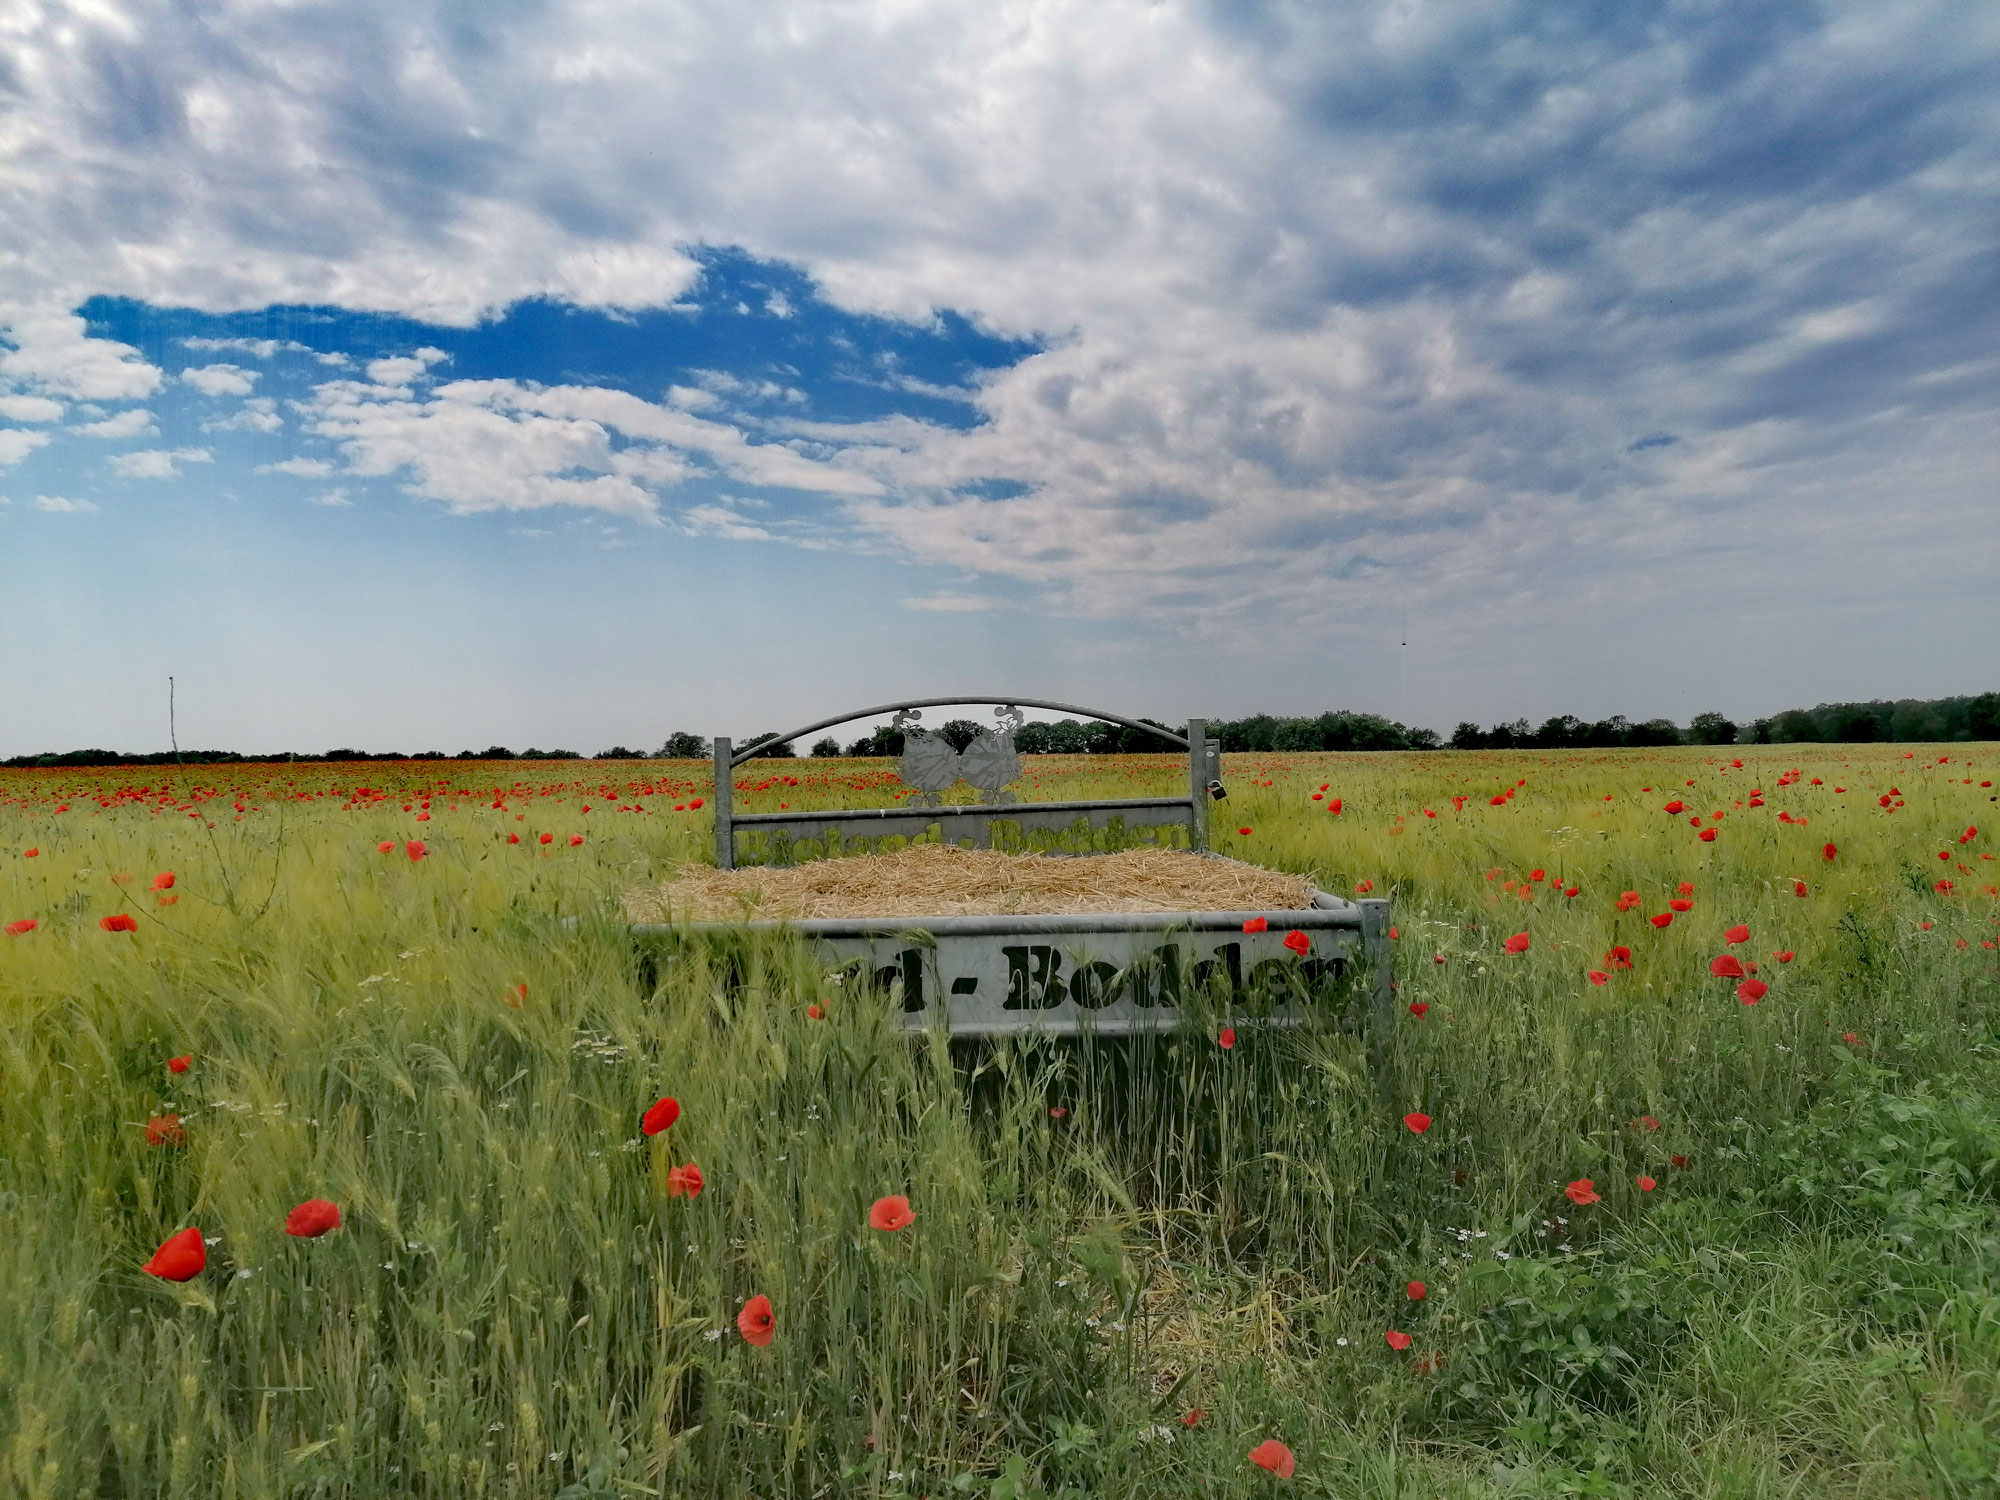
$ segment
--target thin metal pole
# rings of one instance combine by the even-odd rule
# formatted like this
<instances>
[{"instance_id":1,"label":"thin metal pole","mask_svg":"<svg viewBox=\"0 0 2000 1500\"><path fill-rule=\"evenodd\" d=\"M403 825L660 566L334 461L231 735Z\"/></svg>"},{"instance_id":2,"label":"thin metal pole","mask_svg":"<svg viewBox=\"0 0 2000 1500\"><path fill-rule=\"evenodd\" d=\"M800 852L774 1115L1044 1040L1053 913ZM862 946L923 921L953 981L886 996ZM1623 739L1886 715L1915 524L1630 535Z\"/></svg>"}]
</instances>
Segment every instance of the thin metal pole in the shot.
<instances>
[{"instance_id":1,"label":"thin metal pole","mask_svg":"<svg viewBox=\"0 0 2000 1500\"><path fill-rule=\"evenodd\" d=\"M730 738L717 736L713 742L714 785L713 800L717 868L730 871L734 866L732 745Z\"/></svg>"}]
</instances>

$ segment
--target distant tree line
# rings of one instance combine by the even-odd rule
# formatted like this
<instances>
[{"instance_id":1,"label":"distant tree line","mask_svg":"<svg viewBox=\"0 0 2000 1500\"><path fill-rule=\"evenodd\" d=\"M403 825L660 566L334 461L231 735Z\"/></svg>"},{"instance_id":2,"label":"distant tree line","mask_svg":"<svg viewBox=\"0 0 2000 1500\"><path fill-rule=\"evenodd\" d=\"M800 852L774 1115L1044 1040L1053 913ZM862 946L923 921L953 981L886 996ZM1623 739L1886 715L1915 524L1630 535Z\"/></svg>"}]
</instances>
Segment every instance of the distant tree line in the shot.
<instances>
[{"instance_id":1,"label":"distant tree line","mask_svg":"<svg viewBox=\"0 0 2000 1500\"><path fill-rule=\"evenodd\" d=\"M1566 715L1551 717L1535 728L1525 718L1483 729L1473 722L1459 723L1450 740L1452 749L1560 748L1605 748L1625 746L1986 741L2000 740L2000 692L1979 695L1936 699L1823 704L1811 709L1794 709L1741 726L1717 711L1696 714L1684 731L1665 718L1633 723L1621 716L1593 722Z\"/></svg>"},{"instance_id":2,"label":"distant tree line","mask_svg":"<svg viewBox=\"0 0 2000 1500\"><path fill-rule=\"evenodd\" d=\"M1314 717L1279 717L1266 714L1208 722L1207 734L1227 752L1428 750L1446 744L1453 749L1564 749L1746 744L2000 741L2000 691L1971 696L1821 704L1811 709L1792 709L1742 726L1718 712L1697 713L1684 730L1664 717L1635 723L1616 715L1596 722L1559 714L1534 727L1524 718L1483 728L1473 721L1460 722L1446 743L1431 729L1412 727L1372 714L1333 710ZM370 752L345 747L314 754L251 755L215 750L132 754L96 749L14 756L0 761L7 768L233 764L276 761L308 762L582 760L576 750L492 747L482 751ZM1015 747L1023 754L1127 754L1162 750L1166 743L1148 732L1126 726L1068 718L1052 722L1028 722L1015 732ZM897 757L904 747L903 731L883 726L845 745L829 735L811 745L813 757ZM711 754L711 742L695 732L672 732L650 759L704 759ZM933 730L962 752L983 727L972 720L956 718ZM648 754L618 745L589 757L596 760L646 759ZM795 758L797 749L789 742L755 750L757 756ZM775 731L746 739L745 749L776 740ZM1179 736L1184 729L1142 716L1141 721Z\"/></svg>"}]
</instances>

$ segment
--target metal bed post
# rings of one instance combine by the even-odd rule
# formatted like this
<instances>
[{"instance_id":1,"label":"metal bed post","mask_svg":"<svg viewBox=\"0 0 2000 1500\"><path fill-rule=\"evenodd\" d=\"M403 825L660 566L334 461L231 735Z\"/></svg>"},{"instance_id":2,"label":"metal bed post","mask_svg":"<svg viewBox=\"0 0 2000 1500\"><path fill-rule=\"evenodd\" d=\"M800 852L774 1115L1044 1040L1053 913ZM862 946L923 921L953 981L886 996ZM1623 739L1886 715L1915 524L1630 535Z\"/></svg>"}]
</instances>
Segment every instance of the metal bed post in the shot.
<instances>
[{"instance_id":1,"label":"metal bed post","mask_svg":"<svg viewBox=\"0 0 2000 1500\"><path fill-rule=\"evenodd\" d=\"M725 870L734 869L733 788L732 742L728 737L717 736L713 742L714 786L713 798L717 868Z\"/></svg>"}]
</instances>

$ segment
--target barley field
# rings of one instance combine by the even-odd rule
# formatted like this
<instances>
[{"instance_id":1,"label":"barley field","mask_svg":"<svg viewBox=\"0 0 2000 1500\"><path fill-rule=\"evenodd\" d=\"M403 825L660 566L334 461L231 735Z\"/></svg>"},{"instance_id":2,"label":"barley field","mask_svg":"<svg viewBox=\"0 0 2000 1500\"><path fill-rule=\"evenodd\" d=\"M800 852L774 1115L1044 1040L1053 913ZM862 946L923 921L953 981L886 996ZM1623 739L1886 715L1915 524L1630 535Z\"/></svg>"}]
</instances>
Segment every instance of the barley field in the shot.
<instances>
[{"instance_id":1,"label":"barley field","mask_svg":"<svg viewBox=\"0 0 2000 1500\"><path fill-rule=\"evenodd\" d=\"M742 938L661 956L624 932L620 896L710 852L708 767L693 762L317 764L0 772L0 1481L19 1496L1271 1496L1976 1496L2000 1494L2000 939L1998 745L1230 757L1217 846L1247 860L1394 901L1399 1008L1378 1069L1363 1034L1327 1029L974 1046L895 1035L886 998L837 989L797 941ZM877 803L897 790L883 761L751 762L735 795L743 811ZM1030 762L1031 797L1171 793L1186 774L1170 757L1043 757Z\"/></svg>"}]
</instances>

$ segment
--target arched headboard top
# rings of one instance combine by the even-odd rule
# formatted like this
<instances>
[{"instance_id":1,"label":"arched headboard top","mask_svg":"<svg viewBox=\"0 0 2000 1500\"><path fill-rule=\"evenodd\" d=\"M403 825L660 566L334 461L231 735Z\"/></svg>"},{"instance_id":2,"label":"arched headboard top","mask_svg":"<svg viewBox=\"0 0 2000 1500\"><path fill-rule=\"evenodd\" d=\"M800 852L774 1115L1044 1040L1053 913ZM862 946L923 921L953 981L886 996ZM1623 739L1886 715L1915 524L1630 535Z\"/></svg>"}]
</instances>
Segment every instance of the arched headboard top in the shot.
<instances>
[{"instance_id":1,"label":"arched headboard top","mask_svg":"<svg viewBox=\"0 0 2000 1500\"><path fill-rule=\"evenodd\" d=\"M1189 743L1186 737L1145 721L1075 705L1024 697L964 697L960 696L908 700L872 706L814 722L775 737L763 739L734 752L731 765L739 765L779 745L788 744L816 731L860 720L933 707L982 705L1012 708L1028 707L1072 714L1120 725L1155 736L1185 751Z\"/></svg>"}]
</instances>

